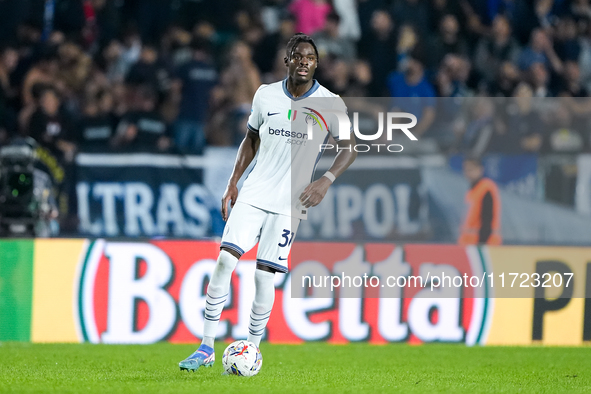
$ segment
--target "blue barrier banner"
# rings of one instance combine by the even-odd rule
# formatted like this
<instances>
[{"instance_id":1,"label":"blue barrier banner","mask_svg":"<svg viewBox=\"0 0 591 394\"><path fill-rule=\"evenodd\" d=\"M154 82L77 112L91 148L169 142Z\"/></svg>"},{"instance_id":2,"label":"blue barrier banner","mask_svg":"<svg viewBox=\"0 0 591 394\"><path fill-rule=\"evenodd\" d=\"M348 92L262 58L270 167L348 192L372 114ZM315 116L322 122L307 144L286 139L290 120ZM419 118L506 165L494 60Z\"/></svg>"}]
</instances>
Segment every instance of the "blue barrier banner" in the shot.
<instances>
[{"instance_id":1,"label":"blue barrier banner","mask_svg":"<svg viewBox=\"0 0 591 394\"><path fill-rule=\"evenodd\" d=\"M310 209L307 220L302 221L298 230L298 239L306 240L395 241L404 241L432 240L434 227L430 224L428 195L422 180L422 167L426 164L413 157L398 156L390 158L386 157L359 157L328 191L322 202L316 207ZM320 160L315 177L321 176L331 165L333 158L327 157ZM433 158L434 163L425 163L432 166L444 165L438 158Z\"/></svg>"},{"instance_id":2,"label":"blue barrier banner","mask_svg":"<svg viewBox=\"0 0 591 394\"><path fill-rule=\"evenodd\" d=\"M76 161L76 189L78 205L79 227L80 232L87 235L113 237L120 236L143 237L154 237L201 238L222 233L223 225L219 211L219 202L214 201L212 195L203 185L203 158L199 157L153 154L79 154Z\"/></svg>"},{"instance_id":3,"label":"blue barrier banner","mask_svg":"<svg viewBox=\"0 0 591 394\"><path fill-rule=\"evenodd\" d=\"M535 198L537 190L537 175L538 159L536 155L513 155L491 154L483 157L482 161L485 171L485 176L492 179L506 190L514 193L522 197ZM462 167L463 155L452 155L449 162L452 169L457 172L462 172Z\"/></svg>"}]
</instances>

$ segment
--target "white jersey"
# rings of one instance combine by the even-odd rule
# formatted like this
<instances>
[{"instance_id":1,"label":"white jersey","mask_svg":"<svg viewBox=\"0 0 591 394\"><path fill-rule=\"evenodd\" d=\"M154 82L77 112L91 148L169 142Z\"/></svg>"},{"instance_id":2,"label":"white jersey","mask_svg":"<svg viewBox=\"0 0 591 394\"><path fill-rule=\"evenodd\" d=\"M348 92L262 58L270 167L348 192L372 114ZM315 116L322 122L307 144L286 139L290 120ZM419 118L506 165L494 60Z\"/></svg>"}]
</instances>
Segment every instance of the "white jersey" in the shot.
<instances>
[{"instance_id":1,"label":"white jersey","mask_svg":"<svg viewBox=\"0 0 591 394\"><path fill-rule=\"evenodd\" d=\"M299 196L310 183L317 163L322 153L321 146L327 143L330 133L337 141L339 135L338 118L333 115L323 115L319 107L347 112L342 99L322 86L315 80L311 89L301 97L294 98L287 89L287 79L283 81L259 87L254 97L251 113L247 126L249 130L259 134L260 142L256 163L244 182L237 200L271 212L303 219L307 219L307 209L299 202ZM312 134L308 125L312 125Z\"/></svg>"}]
</instances>

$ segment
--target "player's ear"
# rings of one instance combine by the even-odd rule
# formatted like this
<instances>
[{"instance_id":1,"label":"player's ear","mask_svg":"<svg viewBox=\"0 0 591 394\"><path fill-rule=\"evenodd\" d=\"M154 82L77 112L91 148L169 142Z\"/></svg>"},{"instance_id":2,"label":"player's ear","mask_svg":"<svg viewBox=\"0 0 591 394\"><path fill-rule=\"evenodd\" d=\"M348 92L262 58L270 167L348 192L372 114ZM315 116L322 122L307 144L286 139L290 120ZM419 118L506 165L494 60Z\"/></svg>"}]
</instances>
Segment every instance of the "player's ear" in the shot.
<instances>
[{"instance_id":1,"label":"player's ear","mask_svg":"<svg viewBox=\"0 0 591 394\"><path fill-rule=\"evenodd\" d=\"M288 66L288 58L286 57L284 57L284 62L285 66Z\"/></svg>"}]
</instances>

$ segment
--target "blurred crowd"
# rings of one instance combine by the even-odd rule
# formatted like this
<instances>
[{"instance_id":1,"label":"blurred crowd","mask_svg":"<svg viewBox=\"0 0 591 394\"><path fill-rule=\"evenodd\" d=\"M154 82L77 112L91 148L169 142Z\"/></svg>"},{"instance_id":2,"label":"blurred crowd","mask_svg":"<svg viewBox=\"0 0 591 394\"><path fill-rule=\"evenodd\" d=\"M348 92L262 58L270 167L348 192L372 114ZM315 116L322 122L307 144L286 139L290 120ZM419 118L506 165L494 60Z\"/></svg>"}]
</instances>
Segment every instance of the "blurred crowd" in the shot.
<instances>
[{"instance_id":1,"label":"blurred crowd","mask_svg":"<svg viewBox=\"0 0 591 394\"><path fill-rule=\"evenodd\" d=\"M591 1L587 0L41 0L0 0L0 146L15 136L31 136L64 162L71 162L76 152L167 152L200 154L206 145L225 146L238 144L242 140L253 95L259 85L285 79L285 43L296 31L312 35L319 49L318 81L342 97L393 97L392 107L415 113L419 121L415 133L435 140L442 151L501 152L581 152L591 150L587 118L591 105L585 99L591 86Z\"/></svg>"}]
</instances>

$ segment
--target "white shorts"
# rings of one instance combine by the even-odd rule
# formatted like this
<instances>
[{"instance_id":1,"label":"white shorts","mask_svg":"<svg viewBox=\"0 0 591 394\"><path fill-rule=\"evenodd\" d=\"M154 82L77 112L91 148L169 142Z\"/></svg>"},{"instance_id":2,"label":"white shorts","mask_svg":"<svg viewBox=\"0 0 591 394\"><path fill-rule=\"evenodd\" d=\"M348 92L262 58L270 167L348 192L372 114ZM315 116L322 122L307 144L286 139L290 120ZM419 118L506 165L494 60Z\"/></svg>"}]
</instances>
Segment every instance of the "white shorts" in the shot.
<instances>
[{"instance_id":1,"label":"white shorts","mask_svg":"<svg viewBox=\"0 0 591 394\"><path fill-rule=\"evenodd\" d=\"M230 214L224 230L220 247L235 251L241 256L253 248L258 242L257 263L274 269L283 273L288 272L288 256L301 219L266 211L245 203L236 202Z\"/></svg>"}]
</instances>

